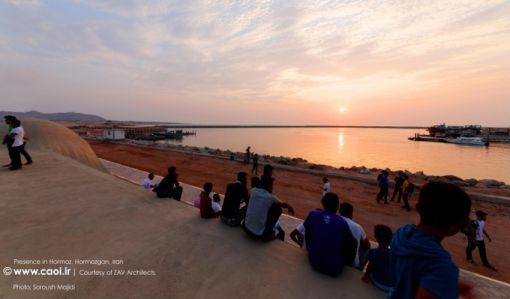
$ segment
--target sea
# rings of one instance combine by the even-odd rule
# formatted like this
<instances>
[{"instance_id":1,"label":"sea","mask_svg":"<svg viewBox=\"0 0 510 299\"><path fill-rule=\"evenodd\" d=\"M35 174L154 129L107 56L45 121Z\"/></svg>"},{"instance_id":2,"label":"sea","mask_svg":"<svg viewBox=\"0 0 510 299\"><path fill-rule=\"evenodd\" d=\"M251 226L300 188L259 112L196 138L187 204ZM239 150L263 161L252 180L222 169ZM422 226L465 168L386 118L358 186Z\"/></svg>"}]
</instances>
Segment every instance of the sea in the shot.
<instances>
[{"instance_id":1,"label":"sea","mask_svg":"<svg viewBox=\"0 0 510 299\"><path fill-rule=\"evenodd\" d=\"M407 170L413 172L422 171L427 175L454 175L464 179L493 179L510 184L510 144L499 144L493 143L488 147L479 146L459 145L407 140L416 133L427 134L424 129L380 128L330 128L211 128L189 129L195 131L196 135L186 136L181 140L166 140L160 142L243 152L250 146L251 152L266 155L292 157L299 157L313 163L330 165L336 167L364 166L370 168L389 168L393 170Z\"/></svg>"}]
</instances>

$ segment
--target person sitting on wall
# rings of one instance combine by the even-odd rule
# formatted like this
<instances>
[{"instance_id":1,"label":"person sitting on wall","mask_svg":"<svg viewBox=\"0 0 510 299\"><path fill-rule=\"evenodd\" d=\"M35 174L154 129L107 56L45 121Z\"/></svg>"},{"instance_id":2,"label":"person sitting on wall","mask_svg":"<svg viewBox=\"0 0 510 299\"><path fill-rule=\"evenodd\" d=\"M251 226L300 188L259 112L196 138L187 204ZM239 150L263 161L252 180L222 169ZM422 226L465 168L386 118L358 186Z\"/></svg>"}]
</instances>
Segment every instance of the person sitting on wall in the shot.
<instances>
[{"instance_id":1,"label":"person sitting on wall","mask_svg":"<svg viewBox=\"0 0 510 299\"><path fill-rule=\"evenodd\" d=\"M322 273L333 276L339 275L342 272L344 265L352 265L356 255L357 243L350 231L349 226L345 219L337 214L339 207L339 200L337 194L329 192L325 194L322 200L323 210L314 210L309 213L304 223L305 233L305 242L310 263L314 269Z\"/></svg>"},{"instance_id":2,"label":"person sitting on wall","mask_svg":"<svg viewBox=\"0 0 510 299\"><path fill-rule=\"evenodd\" d=\"M211 193L213 188L213 184L209 182L208 182L203 185L203 190L200 195L200 214L202 218L212 218L216 217L220 214L215 212L212 207L212 200L210 196L210 192Z\"/></svg>"},{"instance_id":3,"label":"person sitting on wall","mask_svg":"<svg viewBox=\"0 0 510 299\"><path fill-rule=\"evenodd\" d=\"M247 203L248 199L247 178L247 174L244 172L239 172L237 175L237 181L228 185L226 190L221 214L221 218L222 222L228 225L233 226L239 226L244 219L246 214L246 205L241 209L241 205L243 202Z\"/></svg>"},{"instance_id":4,"label":"person sitting on wall","mask_svg":"<svg viewBox=\"0 0 510 299\"><path fill-rule=\"evenodd\" d=\"M294 209L287 203L279 200L272 194L274 178L262 176L260 183L260 188L256 187L252 189L250 199L248 204L246 216L244 224L244 228L248 235L264 241L269 241L278 238L283 241L285 233L281 229L275 230L278 220L282 213L282 208L286 208L292 216L294 213Z\"/></svg>"},{"instance_id":5,"label":"person sitting on wall","mask_svg":"<svg viewBox=\"0 0 510 299\"><path fill-rule=\"evenodd\" d=\"M167 174L159 184L153 190L159 198L173 198L176 200L180 201L183 189L180 185L178 181L178 175L176 171L176 167L170 166Z\"/></svg>"}]
</instances>

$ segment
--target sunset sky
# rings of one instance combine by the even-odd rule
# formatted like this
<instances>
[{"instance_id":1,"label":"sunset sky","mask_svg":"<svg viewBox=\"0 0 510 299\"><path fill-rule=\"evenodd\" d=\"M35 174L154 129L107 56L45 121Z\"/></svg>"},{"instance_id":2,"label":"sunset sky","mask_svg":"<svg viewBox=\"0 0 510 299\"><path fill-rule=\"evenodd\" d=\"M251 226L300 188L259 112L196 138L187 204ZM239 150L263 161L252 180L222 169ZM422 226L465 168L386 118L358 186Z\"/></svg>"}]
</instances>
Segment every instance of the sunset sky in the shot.
<instances>
[{"instance_id":1,"label":"sunset sky","mask_svg":"<svg viewBox=\"0 0 510 299\"><path fill-rule=\"evenodd\" d=\"M396 125L475 124L510 127L510 1L253 1L207 1L67 0L0 0L0 110L90 113L117 120L171 121L204 124L261 124Z\"/></svg>"}]
</instances>

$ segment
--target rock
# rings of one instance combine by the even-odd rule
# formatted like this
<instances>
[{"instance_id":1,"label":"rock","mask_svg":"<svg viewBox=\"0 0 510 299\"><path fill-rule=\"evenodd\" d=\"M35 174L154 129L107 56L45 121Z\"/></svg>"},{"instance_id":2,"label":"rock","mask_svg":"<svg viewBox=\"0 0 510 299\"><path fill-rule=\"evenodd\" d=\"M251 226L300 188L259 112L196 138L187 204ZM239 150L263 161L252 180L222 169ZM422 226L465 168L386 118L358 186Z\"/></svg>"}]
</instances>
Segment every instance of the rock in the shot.
<instances>
[{"instance_id":1,"label":"rock","mask_svg":"<svg viewBox=\"0 0 510 299\"><path fill-rule=\"evenodd\" d=\"M470 186L476 186L478 184L478 180L472 178L470 179L465 180L466 183Z\"/></svg>"},{"instance_id":2,"label":"rock","mask_svg":"<svg viewBox=\"0 0 510 299\"><path fill-rule=\"evenodd\" d=\"M491 188L504 186L505 184L504 182L496 181L498 180L488 179L483 179L485 180L481 180L478 182L483 184L487 187Z\"/></svg>"},{"instance_id":3,"label":"rock","mask_svg":"<svg viewBox=\"0 0 510 299\"><path fill-rule=\"evenodd\" d=\"M464 181L451 181L451 183L457 186L462 187L466 187L470 186L469 183L468 183Z\"/></svg>"},{"instance_id":4,"label":"rock","mask_svg":"<svg viewBox=\"0 0 510 299\"><path fill-rule=\"evenodd\" d=\"M369 169L365 168L362 169L358 172L361 174L370 174L371 173Z\"/></svg>"},{"instance_id":5,"label":"rock","mask_svg":"<svg viewBox=\"0 0 510 299\"><path fill-rule=\"evenodd\" d=\"M287 165L289 164L287 160L281 159L277 160L277 162L278 164Z\"/></svg>"},{"instance_id":6,"label":"rock","mask_svg":"<svg viewBox=\"0 0 510 299\"><path fill-rule=\"evenodd\" d=\"M313 164L308 166L309 169L318 170L323 170L324 168L319 165Z\"/></svg>"},{"instance_id":7,"label":"rock","mask_svg":"<svg viewBox=\"0 0 510 299\"><path fill-rule=\"evenodd\" d=\"M423 179L427 177L423 171L417 171L414 175L418 178L419 178Z\"/></svg>"},{"instance_id":8,"label":"rock","mask_svg":"<svg viewBox=\"0 0 510 299\"><path fill-rule=\"evenodd\" d=\"M462 181L464 180L456 176L452 175L446 175L442 177L446 178L447 180L454 181Z\"/></svg>"}]
</instances>

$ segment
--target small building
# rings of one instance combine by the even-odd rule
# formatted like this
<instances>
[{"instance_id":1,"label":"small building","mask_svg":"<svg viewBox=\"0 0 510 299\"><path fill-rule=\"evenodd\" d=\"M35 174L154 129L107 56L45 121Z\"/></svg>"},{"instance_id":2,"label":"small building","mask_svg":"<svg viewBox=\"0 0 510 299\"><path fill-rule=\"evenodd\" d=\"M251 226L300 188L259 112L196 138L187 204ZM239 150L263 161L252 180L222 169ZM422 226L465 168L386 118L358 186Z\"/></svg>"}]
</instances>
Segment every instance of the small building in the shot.
<instances>
[{"instance_id":1,"label":"small building","mask_svg":"<svg viewBox=\"0 0 510 299\"><path fill-rule=\"evenodd\" d=\"M106 140L124 140L126 137L125 131L124 130L116 129L105 129L103 132L103 138Z\"/></svg>"}]
</instances>

